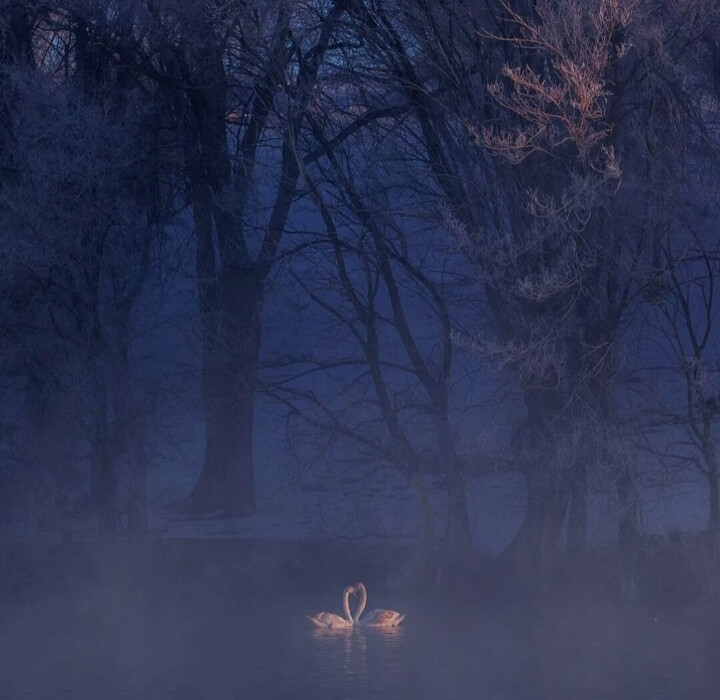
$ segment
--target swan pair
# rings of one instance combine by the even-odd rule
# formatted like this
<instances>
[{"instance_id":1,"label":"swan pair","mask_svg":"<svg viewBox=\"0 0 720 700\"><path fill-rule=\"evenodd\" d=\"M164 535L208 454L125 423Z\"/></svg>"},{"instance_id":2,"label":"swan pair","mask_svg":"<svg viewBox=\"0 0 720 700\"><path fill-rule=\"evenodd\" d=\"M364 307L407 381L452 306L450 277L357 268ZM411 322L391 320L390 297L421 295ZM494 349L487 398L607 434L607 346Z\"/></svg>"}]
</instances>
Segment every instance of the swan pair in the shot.
<instances>
[{"instance_id":1,"label":"swan pair","mask_svg":"<svg viewBox=\"0 0 720 700\"><path fill-rule=\"evenodd\" d=\"M355 626L372 627L395 627L403 621L406 615L392 610L378 609L369 612L360 620L367 603L367 590L363 583L358 583L353 586L346 587L343 592L343 607L344 617L329 612L322 612L307 617L318 627L329 629L349 629ZM349 596L360 592L360 603L354 616L350 614Z\"/></svg>"}]
</instances>

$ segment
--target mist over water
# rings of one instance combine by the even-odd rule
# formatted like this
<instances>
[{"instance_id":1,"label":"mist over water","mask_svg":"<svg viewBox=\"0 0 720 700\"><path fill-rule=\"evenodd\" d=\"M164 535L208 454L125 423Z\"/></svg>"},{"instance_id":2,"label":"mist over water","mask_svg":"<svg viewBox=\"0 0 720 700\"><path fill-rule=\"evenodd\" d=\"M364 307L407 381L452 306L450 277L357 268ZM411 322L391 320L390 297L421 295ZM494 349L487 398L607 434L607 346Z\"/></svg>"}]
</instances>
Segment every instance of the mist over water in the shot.
<instances>
[{"instance_id":1,"label":"mist over water","mask_svg":"<svg viewBox=\"0 0 720 700\"><path fill-rule=\"evenodd\" d=\"M264 700L495 700L696 700L720 697L720 246L720 2L440 0L0 1L0 700ZM398 629L317 630L306 616L341 609L341 591L362 579L371 605L407 614Z\"/></svg>"},{"instance_id":2,"label":"mist over water","mask_svg":"<svg viewBox=\"0 0 720 700\"><path fill-rule=\"evenodd\" d=\"M716 653L720 639L719 615L694 607L662 611L613 603L568 603L531 607L514 603L458 605L450 599L434 600L379 594L373 600L409 613L401 628L390 630L359 629L336 631L314 629L304 615L322 609L339 610L339 594L270 597L245 601L224 595L179 599L169 594L165 600L136 592L108 589L104 593L54 594L4 610L0 635L0 697L18 699L72 698L76 700L130 698L134 700L254 698L347 699L489 698L628 699L686 698L690 700L713 697L720 679Z\"/></svg>"}]
</instances>

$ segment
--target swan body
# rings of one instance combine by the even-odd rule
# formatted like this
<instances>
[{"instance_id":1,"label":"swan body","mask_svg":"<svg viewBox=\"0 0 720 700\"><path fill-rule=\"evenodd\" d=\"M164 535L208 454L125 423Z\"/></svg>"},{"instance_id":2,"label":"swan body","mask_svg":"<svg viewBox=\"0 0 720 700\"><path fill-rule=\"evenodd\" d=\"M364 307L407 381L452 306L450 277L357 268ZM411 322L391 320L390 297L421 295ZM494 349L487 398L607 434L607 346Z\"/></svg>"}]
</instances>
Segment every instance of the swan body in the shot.
<instances>
[{"instance_id":1,"label":"swan body","mask_svg":"<svg viewBox=\"0 0 720 700\"><path fill-rule=\"evenodd\" d=\"M312 616L307 616L317 627L328 629L347 629L352 628L354 624L354 620L350 612L349 601L349 595L355 593L354 587L348 585L343 592L343 607L344 617L333 613L325 612L320 612Z\"/></svg>"},{"instance_id":2,"label":"swan body","mask_svg":"<svg viewBox=\"0 0 720 700\"><path fill-rule=\"evenodd\" d=\"M369 612L361 619L363 613L367 603L367 591L363 583L358 583L352 587L355 592L359 592L361 597L360 603L353 619L355 625L370 627L396 627L405 619L406 615L393 610L381 609L376 609Z\"/></svg>"},{"instance_id":3,"label":"swan body","mask_svg":"<svg viewBox=\"0 0 720 700\"><path fill-rule=\"evenodd\" d=\"M362 621L357 622L361 626L390 627L396 627L404 620L406 614L387 609L374 609L366 614Z\"/></svg>"}]
</instances>

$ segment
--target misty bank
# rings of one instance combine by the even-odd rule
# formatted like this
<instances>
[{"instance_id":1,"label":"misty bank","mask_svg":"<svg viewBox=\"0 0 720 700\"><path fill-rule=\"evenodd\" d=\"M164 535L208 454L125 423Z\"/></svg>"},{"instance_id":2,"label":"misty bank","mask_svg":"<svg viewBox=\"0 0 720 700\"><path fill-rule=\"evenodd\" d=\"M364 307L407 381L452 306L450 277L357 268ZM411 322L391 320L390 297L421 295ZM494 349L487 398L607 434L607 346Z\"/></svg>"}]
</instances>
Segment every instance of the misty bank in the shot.
<instances>
[{"instance_id":1,"label":"misty bank","mask_svg":"<svg viewBox=\"0 0 720 700\"><path fill-rule=\"evenodd\" d=\"M192 597L242 601L290 596L322 599L337 593L350 582L363 579L374 591L423 599L477 601L531 598L552 601L589 598L609 601L621 599L621 563L619 550L615 546L590 547L580 559L571 560L560 550L549 574L541 583L533 571L510 571L500 558L490 558L473 551L461 553L415 545L375 544L342 541L314 542L291 540L203 539L147 538L81 541L61 544L34 542L5 544L0 547L0 603L3 607L52 593L82 596L91 591L112 589L143 597L150 605ZM641 577L632 600L669 603L706 603L715 606L720 580L717 558L709 555L700 535L678 534L645 538L641 552Z\"/></svg>"}]
</instances>

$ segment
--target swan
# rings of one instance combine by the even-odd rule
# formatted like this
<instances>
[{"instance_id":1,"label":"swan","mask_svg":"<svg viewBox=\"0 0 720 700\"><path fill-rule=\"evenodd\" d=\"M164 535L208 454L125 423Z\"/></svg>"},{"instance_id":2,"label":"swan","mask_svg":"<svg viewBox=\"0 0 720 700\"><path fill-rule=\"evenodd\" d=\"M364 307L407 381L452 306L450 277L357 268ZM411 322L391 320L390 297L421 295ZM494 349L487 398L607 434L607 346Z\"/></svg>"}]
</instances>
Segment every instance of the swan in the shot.
<instances>
[{"instance_id":1,"label":"swan","mask_svg":"<svg viewBox=\"0 0 720 700\"><path fill-rule=\"evenodd\" d=\"M327 612L320 612L312 616L307 616L317 627L329 629L347 629L352 628L354 624L354 620L351 615L349 603L349 596L356 592L354 587L348 585L343 592L343 606L344 618L336 614Z\"/></svg>"},{"instance_id":2,"label":"swan","mask_svg":"<svg viewBox=\"0 0 720 700\"><path fill-rule=\"evenodd\" d=\"M402 614L396 611L383 609L376 609L369 612L360 621L360 618L366 606L367 600L367 590L363 583L357 583L352 587L355 592L359 592L361 597L357 611L353 617L353 621L355 625L372 627L396 627L404 620L406 614Z\"/></svg>"}]
</instances>

